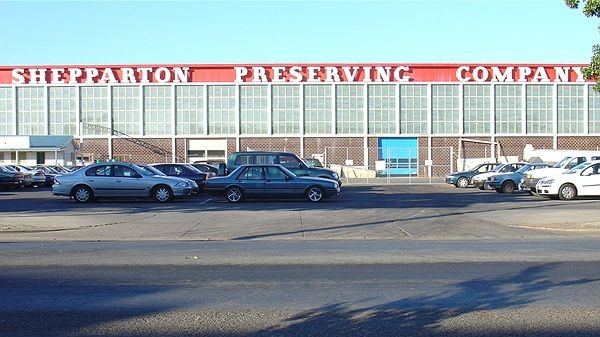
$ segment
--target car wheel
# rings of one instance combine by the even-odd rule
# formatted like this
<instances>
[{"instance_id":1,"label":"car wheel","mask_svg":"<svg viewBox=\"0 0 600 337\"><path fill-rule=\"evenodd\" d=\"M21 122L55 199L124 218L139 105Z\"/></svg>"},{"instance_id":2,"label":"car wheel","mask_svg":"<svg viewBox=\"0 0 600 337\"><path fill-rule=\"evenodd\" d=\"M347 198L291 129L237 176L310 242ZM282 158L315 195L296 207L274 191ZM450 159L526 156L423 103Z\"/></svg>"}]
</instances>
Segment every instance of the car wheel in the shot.
<instances>
[{"instance_id":1,"label":"car wheel","mask_svg":"<svg viewBox=\"0 0 600 337\"><path fill-rule=\"evenodd\" d=\"M560 187L558 195L561 200L573 200L577 195L577 190L575 186L571 184L566 184Z\"/></svg>"},{"instance_id":2,"label":"car wheel","mask_svg":"<svg viewBox=\"0 0 600 337\"><path fill-rule=\"evenodd\" d=\"M515 184L511 181L505 181L501 186L502 192L505 193L513 193L515 190Z\"/></svg>"},{"instance_id":3,"label":"car wheel","mask_svg":"<svg viewBox=\"0 0 600 337\"><path fill-rule=\"evenodd\" d=\"M172 200L173 198L173 193L170 187L163 185L159 185L154 188L152 194L155 200L159 202L168 202Z\"/></svg>"},{"instance_id":4,"label":"car wheel","mask_svg":"<svg viewBox=\"0 0 600 337\"><path fill-rule=\"evenodd\" d=\"M457 181L456 183L456 187L460 188L464 188L468 187L469 183L469 182L468 178L464 177L460 177Z\"/></svg>"},{"instance_id":5,"label":"car wheel","mask_svg":"<svg viewBox=\"0 0 600 337\"><path fill-rule=\"evenodd\" d=\"M226 190L226 197L229 202L235 203L239 202L243 200L243 191L238 187L231 187Z\"/></svg>"},{"instance_id":6,"label":"car wheel","mask_svg":"<svg viewBox=\"0 0 600 337\"><path fill-rule=\"evenodd\" d=\"M313 186L309 188L308 187L306 194L307 198L311 201L314 202L318 202L324 199L324 193L323 189L317 186Z\"/></svg>"},{"instance_id":7,"label":"car wheel","mask_svg":"<svg viewBox=\"0 0 600 337\"><path fill-rule=\"evenodd\" d=\"M92 201L93 199L93 191L87 186L80 185L75 187L72 192L72 195L76 202L81 203L87 203Z\"/></svg>"}]
</instances>

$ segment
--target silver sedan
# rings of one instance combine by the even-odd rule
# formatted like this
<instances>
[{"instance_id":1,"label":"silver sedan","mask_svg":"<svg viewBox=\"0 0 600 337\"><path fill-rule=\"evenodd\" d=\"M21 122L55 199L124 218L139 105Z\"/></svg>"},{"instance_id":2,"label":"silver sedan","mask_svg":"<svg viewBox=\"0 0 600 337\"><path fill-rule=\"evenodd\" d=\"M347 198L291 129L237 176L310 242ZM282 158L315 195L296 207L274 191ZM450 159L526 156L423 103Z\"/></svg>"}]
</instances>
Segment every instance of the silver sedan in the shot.
<instances>
[{"instance_id":1,"label":"silver sedan","mask_svg":"<svg viewBox=\"0 0 600 337\"><path fill-rule=\"evenodd\" d=\"M167 202L176 197L183 197L191 194L192 187L187 180L178 178L155 175L133 164L118 162L95 163L72 173L56 176L52 194L72 197L78 202L89 202L97 198L108 197L151 197L160 202Z\"/></svg>"}]
</instances>

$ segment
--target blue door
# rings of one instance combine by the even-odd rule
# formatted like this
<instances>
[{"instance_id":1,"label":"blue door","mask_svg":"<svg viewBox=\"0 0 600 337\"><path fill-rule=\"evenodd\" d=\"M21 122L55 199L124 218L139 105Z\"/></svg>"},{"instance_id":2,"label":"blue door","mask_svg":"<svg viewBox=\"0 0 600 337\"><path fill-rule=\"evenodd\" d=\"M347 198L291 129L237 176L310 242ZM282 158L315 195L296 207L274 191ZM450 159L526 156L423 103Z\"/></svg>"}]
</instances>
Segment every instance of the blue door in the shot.
<instances>
[{"instance_id":1,"label":"blue door","mask_svg":"<svg viewBox=\"0 0 600 337\"><path fill-rule=\"evenodd\" d=\"M379 160L385 160L386 166L385 175L417 175L418 171L418 142L417 138L378 138L379 155Z\"/></svg>"}]
</instances>

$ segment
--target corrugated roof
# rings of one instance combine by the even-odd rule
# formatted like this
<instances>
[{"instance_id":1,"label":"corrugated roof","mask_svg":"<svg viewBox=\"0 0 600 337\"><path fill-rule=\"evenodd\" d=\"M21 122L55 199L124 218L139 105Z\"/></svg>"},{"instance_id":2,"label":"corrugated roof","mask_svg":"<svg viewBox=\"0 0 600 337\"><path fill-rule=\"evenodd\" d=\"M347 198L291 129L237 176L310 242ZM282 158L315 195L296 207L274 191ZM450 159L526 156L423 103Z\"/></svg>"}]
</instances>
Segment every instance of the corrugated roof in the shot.
<instances>
[{"instance_id":1,"label":"corrugated roof","mask_svg":"<svg viewBox=\"0 0 600 337\"><path fill-rule=\"evenodd\" d=\"M73 140L73 136L29 136L30 148L54 148L63 149L67 147Z\"/></svg>"}]
</instances>

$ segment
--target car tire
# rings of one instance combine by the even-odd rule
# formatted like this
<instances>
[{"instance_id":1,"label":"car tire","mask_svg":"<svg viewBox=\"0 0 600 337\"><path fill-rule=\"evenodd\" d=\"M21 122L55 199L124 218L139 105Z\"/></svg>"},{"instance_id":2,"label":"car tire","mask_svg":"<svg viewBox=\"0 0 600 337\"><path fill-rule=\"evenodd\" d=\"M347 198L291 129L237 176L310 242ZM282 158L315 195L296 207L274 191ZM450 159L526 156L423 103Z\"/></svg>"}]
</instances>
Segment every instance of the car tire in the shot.
<instances>
[{"instance_id":1,"label":"car tire","mask_svg":"<svg viewBox=\"0 0 600 337\"><path fill-rule=\"evenodd\" d=\"M516 188L515 184L511 181L506 181L502 183L501 188L502 192L505 193L512 193L514 192Z\"/></svg>"},{"instance_id":2,"label":"car tire","mask_svg":"<svg viewBox=\"0 0 600 337\"><path fill-rule=\"evenodd\" d=\"M469 183L469 179L466 177L460 177L457 181L455 185L456 187L460 188L464 188L468 187Z\"/></svg>"},{"instance_id":3,"label":"car tire","mask_svg":"<svg viewBox=\"0 0 600 337\"><path fill-rule=\"evenodd\" d=\"M71 194L75 201L79 203L87 203L91 202L94 198L93 192L91 188L87 186L81 185L74 187Z\"/></svg>"},{"instance_id":4,"label":"car tire","mask_svg":"<svg viewBox=\"0 0 600 337\"><path fill-rule=\"evenodd\" d=\"M243 200L244 199L244 195L242 189L238 187L228 187L226 191L226 197L229 202L233 203L237 203Z\"/></svg>"},{"instance_id":5,"label":"car tire","mask_svg":"<svg viewBox=\"0 0 600 337\"><path fill-rule=\"evenodd\" d=\"M562 200L574 200L577 195L577 190L575 186L571 184L565 184L560 187L558 194L558 197Z\"/></svg>"},{"instance_id":6,"label":"car tire","mask_svg":"<svg viewBox=\"0 0 600 337\"><path fill-rule=\"evenodd\" d=\"M325 195L323 190L321 187L317 186L312 186L308 188L306 192L306 196L310 201L315 202L319 202L323 200Z\"/></svg>"},{"instance_id":7,"label":"car tire","mask_svg":"<svg viewBox=\"0 0 600 337\"><path fill-rule=\"evenodd\" d=\"M164 203L165 202L169 202L173 200L173 193L170 187L165 185L159 185L155 187L154 187L152 191L152 195L154 199L158 202Z\"/></svg>"}]
</instances>

